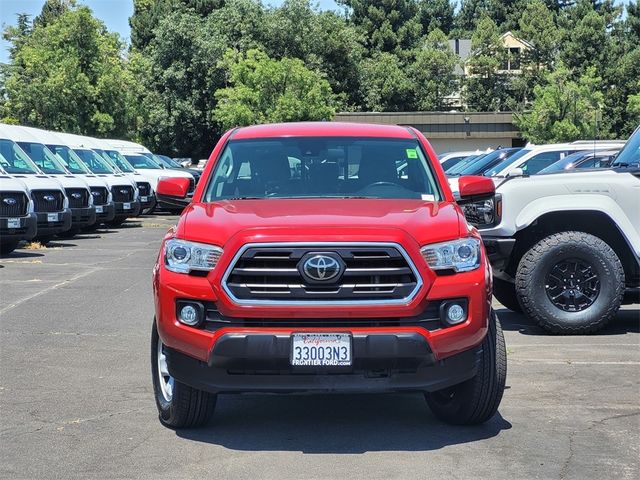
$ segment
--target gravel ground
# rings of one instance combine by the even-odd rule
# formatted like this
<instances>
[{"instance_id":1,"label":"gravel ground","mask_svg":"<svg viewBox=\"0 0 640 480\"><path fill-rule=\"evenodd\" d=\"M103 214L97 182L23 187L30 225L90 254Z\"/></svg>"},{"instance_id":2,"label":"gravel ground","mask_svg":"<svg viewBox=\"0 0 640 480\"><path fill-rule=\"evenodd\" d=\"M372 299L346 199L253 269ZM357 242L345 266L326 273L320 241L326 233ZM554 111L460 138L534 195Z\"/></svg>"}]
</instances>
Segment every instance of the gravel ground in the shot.
<instances>
[{"instance_id":1,"label":"gravel ground","mask_svg":"<svg viewBox=\"0 0 640 480\"><path fill-rule=\"evenodd\" d=\"M45 250L19 250L0 262L0 478L110 479L115 478L259 478L292 479L306 478L399 479L445 477L449 478L634 479L640 478L640 318L638 305L625 308L605 331L590 337L548 336L522 316L496 306L505 330L509 363L508 386L498 416L481 427L449 427L435 420L419 394L284 396L260 395L221 395L211 426L198 430L172 431L159 424L152 395L149 360L149 339L152 315L151 270L161 237L175 217L153 216L129 222L117 230L106 230L55 243Z\"/></svg>"}]
</instances>

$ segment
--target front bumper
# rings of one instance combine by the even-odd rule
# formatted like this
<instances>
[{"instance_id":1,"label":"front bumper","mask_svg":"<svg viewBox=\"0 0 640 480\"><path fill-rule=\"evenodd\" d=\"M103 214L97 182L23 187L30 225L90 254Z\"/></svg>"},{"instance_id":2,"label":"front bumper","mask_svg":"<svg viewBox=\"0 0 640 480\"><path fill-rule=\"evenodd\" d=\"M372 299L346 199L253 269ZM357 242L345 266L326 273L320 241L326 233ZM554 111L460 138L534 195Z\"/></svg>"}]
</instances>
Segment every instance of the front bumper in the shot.
<instances>
[{"instance_id":1,"label":"front bumper","mask_svg":"<svg viewBox=\"0 0 640 480\"><path fill-rule=\"evenodd\" d=\"M96 223L108 222L114 219L115 215L115 206L113 202L103 205L99 205L95 206L96 210Z\"/></svg>"},{"instance_id":2,"label":"front bumper","mask_svg":"<svg viewBox=\"0 0 640 480\"><path fill-rule=\"evenodd\" d=\"M9 218L0 218L0 237L3 241L7 241L11 242L25 240L30 240L35 237L37 230L37 217L35 213L30 213L26 216L22 217L16 217L20 225L15 228L9 228Z\"/></svg>"},{"instance_id":3,"label":"front bumper","mask_svg":"<svg viewBox=\"0 0 640 480\"><path fill-rule=\"evenodd\" d=\"M352 340L353 365L346 367L289 367L290 336L286 334L224 334L217 342L207 362L198 360L172 349L165 349L169 371L176 380L196 388L214 393L261 392L283 393L296 392L336 392L436 391L462 382L476 375L480 349L473 348L440 361L436 360L426 340L417 333L383 334L378 333L354 334Z\"/></svg>"},{"instance_id":4,"label":"front bumper","mask_svg":"<svg viewBox=\"0 0 640 480\"><path fill-rule=\"evenodd\" d=\"M92 206L85 208L71 208L72 218L72 228L80 228L92 225L96 222L96 210L94 206Z\"/></svg>"},{"instance_id":5,"label":"front bumper","mask_svg":"<svg viewBox=\"0 0 640 480\"><path fill-rule=\"evenodd\" d=\"M152 209L156 204L156 196L154 195L150 195L148 196L144 196L140 197L140 201L141 209L142 210Z\"/></svg>"},{"instance_id":6,"label":"front bumper","mask_svg":"<svg viewBox=\"0 0 640 480\"><path fill-rule=\"evenodd\" d=\"M141 203L138 200L130 202L115 202L115 212L114 219L124 219L132 217L136 217L140 214L141 208Z\"/></svg>"},{"instance_id":7,"label":"front bumper","mask_svg":"<svg viewBox=\"0 0 640 480\"><path fill-rule=\"evenodd\" d=\"M497 237L483 236L482 240L486 250L488 258L494 273L498 277L502 277L506 275L505 271L506 271L510 261L512 252L516 243L516 239L511 237Z\"/></svg>"},{"instance_id":8,"label":"front bumper","mask_svg":"<svg viewBox=\"0 0 640 480\"><path fill-rule=\"evenodd\" d=\"M37 212L37 236L50 235L54 235L69 230L72 224L72 211L68 208L60 212L53 212L49 213L43 212Z\"/></svg>"}]
</instances>

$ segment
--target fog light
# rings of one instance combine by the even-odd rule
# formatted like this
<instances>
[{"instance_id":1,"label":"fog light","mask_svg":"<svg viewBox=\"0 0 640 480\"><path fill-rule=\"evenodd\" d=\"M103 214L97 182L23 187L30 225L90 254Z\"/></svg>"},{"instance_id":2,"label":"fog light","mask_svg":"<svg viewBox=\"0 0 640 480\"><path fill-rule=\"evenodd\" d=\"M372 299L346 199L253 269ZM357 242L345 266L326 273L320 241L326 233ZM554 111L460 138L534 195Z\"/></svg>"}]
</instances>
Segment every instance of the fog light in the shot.
<instances>
[{"instance_id":1,"label":"fog light","mask_svg":"<svg viewBox=\"0 0 640 480\"><path fill-rule=\"evenodd\" d=\"M460 300L455 300L443 302L440 308L440 317L442 322L446 325L456 325L464 322L467 318L468 305L466 299L458 299Z\"/></svg>"},{"instance_id":2,"label":"fog light","mask_svg":"<svg viewBox=\"0 0 640 480\"><path fill-rule=\"evenodd\" d=\"M204 320L204 306L197 302L189 302L179 301L177 305L177 318L182 323L189 326L198 326Z\"/></svg>"}]
</instances>

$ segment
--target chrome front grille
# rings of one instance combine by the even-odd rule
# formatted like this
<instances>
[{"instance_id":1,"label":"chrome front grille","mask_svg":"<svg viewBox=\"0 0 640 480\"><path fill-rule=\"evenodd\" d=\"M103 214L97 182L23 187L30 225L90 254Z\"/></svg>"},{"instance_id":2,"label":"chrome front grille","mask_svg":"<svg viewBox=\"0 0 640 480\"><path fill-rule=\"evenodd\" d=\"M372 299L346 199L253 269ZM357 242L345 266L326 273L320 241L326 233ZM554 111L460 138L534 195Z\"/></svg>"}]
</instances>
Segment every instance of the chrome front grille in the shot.
<instances>
[{"instance_id":1,"label":"chrome front grille","mask_svg":"<svg viewBox=\"0 0 640 480\"><path fill-rule=\"evenodd\" d=\"M28 210L28 197L22 192L15 192L5 191L0 193L0 216L5 217L14 217L26 215Z\"/></svg>"},{"instance_id":2,"label":"chrome front grille","mask_svg":"<svg viewBox=\"0 0 640 480\"><path fill-rule=\"evenodd\" d=\"M78 188L66 188L65 192L69 201L69 208L87 208L89 205L89 194L86 189Z\"/></svg>"},{"instance_id":3,"label":"chrome front grille","mask_svg":"<svg viewBox=\"0 0 640 480\"><path fill-rule=\"evenodd\" d=\"M386 243L324 244L252 244L244 246L233 260L223 279L223 287L234 301L241 304L314 304L377 303L390 304L406 303L413 298L422 284L419 274L407 254L399 245ZM317 254L333 256L343 264L342 273L330 281L311 281L303 274L301 265L305 259Z\"/></svg>"},{"instance_id":4,"label":"chrome front grille","mask_svg":"<svg viewBox=\"0 0 640 480\"><path fill-rule=\"evenodd\" d=\"M62 192L57 190L35 190L31 193L34 204L35 212L57 212L63 210L64 196Z\"/></svg>"}]
</instances>

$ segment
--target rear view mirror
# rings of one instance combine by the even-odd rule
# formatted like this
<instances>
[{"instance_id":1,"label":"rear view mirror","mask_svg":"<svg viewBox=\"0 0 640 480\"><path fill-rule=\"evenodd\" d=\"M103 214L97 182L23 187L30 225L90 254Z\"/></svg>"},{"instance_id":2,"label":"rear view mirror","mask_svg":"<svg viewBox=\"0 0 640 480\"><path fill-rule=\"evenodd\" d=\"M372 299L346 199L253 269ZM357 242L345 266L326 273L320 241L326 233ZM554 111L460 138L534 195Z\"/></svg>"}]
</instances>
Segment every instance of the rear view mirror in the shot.
<instances>
[{"instance_id":1,"label":"rear view mirror","mask_svg":"<svg viewBox=\"0 0 640 480\"><path fill-rule=\"evenodd\" d=\"M495 195L495 184L491 178L479 176L461 176L458 183L460 200L458 200L458 204L465 204L490 199Z\"/></svg>"},{"instance_id":2,"label":"rear view mirror","mask_svg":"<svg viewBox=\"0 0 640 480\"><path fill-rule=\"evenodd\" d=\"M516 177L523 176L524 174L524 172L522 168L514 168L509 172L507 173L507 177Z\"/></svg>"}]
</instances>

